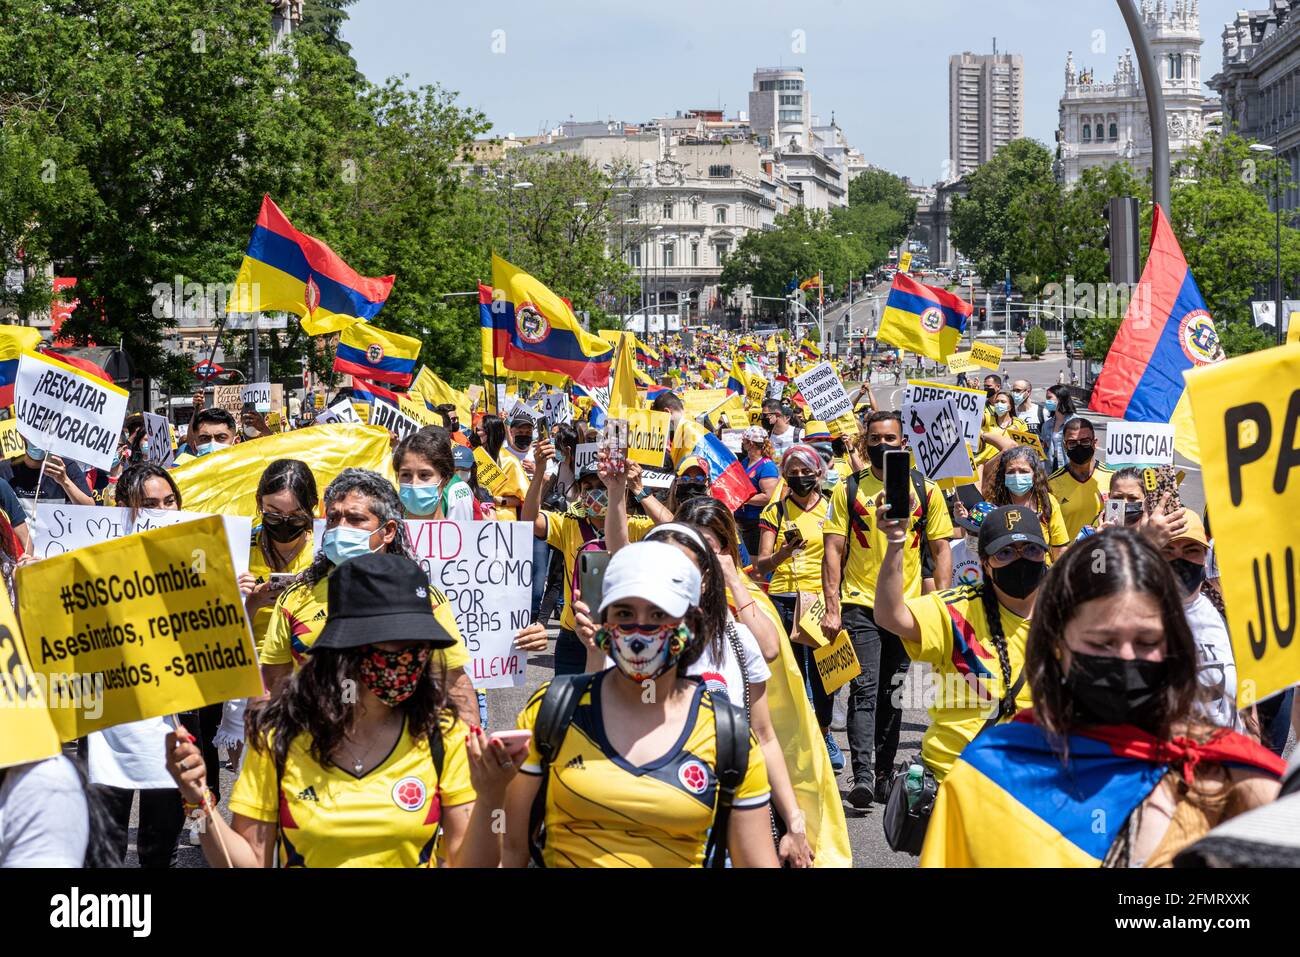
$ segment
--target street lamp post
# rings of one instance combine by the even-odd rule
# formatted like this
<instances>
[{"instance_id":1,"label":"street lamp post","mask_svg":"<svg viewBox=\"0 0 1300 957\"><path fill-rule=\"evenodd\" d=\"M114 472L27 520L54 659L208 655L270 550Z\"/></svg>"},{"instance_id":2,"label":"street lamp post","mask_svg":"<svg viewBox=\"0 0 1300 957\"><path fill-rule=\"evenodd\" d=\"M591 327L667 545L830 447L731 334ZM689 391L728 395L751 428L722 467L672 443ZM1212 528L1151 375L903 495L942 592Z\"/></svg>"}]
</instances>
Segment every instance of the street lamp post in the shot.
<instances>
[{"instance_id":1,"label":"street lamp post","mask_svg":"<svg viewBox=\"0 0 1300 957\"><path fill-rule=\"evenodd\" d=\"M1273 200L1275 208L1275 266L1274 289L1274 305L1275 343L1280 344L1284 341L1283 326L1283 312L1281 262L1281 212L1280 169L1276 159L1276 133L1275 144L1269 145L1256 143L1250 145L1249 150L1274 155L1274 191Z\"/></svg>"},{"instance_id":2,"label":"street lamp post","mask_svg":"<svg viewBox=\"0 0 1300 957\"><path fill-rule=\"evenodd\" d=\"M513 196L515 191L532 188L533 184L528 181L513 181L513 170L508 170L507 174L509 187L507 227L508 231L508 257L513 264Z\"/></svg>"}]
</instances>

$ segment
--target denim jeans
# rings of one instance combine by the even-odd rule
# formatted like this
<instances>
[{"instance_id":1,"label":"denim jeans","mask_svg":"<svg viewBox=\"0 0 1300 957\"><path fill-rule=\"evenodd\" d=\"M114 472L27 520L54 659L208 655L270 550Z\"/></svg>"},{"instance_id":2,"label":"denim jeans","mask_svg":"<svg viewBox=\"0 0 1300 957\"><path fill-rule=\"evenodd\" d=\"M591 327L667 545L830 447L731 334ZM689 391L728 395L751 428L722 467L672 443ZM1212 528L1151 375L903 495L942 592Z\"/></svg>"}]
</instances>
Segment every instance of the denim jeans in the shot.
<instances>
[{"instance_id":1,"label":"denim jeans","mask_svg":"<svg viewBox=\"0 0 1300 957\"><path fill-rule=\"evenodd\" d=\"M860 664L860 674L850 682L847 723L847 734L855 783L874 784L873 772L887 773L893 769L901 728L901 711L893 702L894 693L911 663L899 637L878 627L871 608L858 605L845 605L842 617Z\"/></svg>"},{"instance_id":2,"label":"denim jeans","mask_svg":"<svg viewBox=\"0 0 1300 957\"><path fill-rule=\"evenodd\" d=\"M185 823L180 793L176 788L140 789L140 803L136 841L139 864L141 868L168 868L176 865L178 839ZM94 785L108 813L110 840L125 863L129 839L129 819L135 791L102 785Z\"/></svg>"},{"instance_id":3,"label":"denim jeans","mask_svg":"<svg viewBox=\"0 0 1300 957\"><path fill-rule=\"evenodd\" d=\"M546 588L551 552L551 547L545 539L534 538L532 552L533 567L531 612L534 617L538 614Z\"/></svg>"}]
</instances>

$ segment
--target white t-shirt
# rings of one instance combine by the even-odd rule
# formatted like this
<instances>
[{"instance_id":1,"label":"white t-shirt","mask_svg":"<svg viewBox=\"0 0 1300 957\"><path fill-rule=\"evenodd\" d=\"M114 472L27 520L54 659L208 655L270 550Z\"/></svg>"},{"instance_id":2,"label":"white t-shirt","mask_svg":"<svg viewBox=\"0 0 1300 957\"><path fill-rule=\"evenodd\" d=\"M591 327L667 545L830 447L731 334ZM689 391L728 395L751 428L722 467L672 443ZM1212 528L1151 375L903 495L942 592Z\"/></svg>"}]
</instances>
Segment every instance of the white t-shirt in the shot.
<instances>
[{"instance_id":1,"label":"white t-shirt","mask_svg":"<svg viewBox=\"0 0 1300 957\"><path fill-rule=\"evenodd\" d=\"M1016 416L1022 419L1035 433L1042 422L1039 405L1033 402L1026 402L1022 409L1016 412Z\"/></svg>"},{"instance_id":2,"label":"white t-shirt","mask_svg":"<svg viewBox=\"0 0 1300 957\"><path fill-rule=\"evenodd\" d=\"M174 790L177 786L165 768L165 736L171 729L169 724L162 716L114 726L88 735L88 776L92 783L130 790L167 788Z\"/></svg>"},{"instance_id":3,"label":"white t-shirt","mask_svg":"<svg viewBox=\"0 0 1300 957\"><path fill-rule=\"evenodd\" d=\"M978 556L977 547L972 546L970 537L949 539L952 562L952 587L979 584L982 580L982 570Z\"/></svg>"},{"instance_id":4,"label":"white t-shirt","mask_svg":"<svg viewBox=\"0 0 1300 957\"><path fill-rule=\"evenodd\" d=\"M82 868L89 837L88 809L85 796L76 770L67 758L61 755L46 760L8 768L0 789L0 868L41 867Z\"/></svg>"},{"instance_id":5,"label":"white t-shirt","mask_svg":"<svg viewBox=\"0 0 1300 957\"><path fill-rule=\"evenodd\" d=\"M799 430L792 425L782 435L772 431L769 437L777 458L779 460L787 450L799 441Z\"/></svg>"},{"instance_id":6,"label":"white t-shirt","mask_svg":"<svg viewBox=\"0 0 1300 957\"><path fill-rule=\"evenodd\" d=\"M1199 593L1194 601L1184 606L1187 620L1197 649L1198 663L1198 681L1203 692L1196 708L1205 718L1215 724L1240 731L1245 729L1235 706L1236 678L1235 660L1224 620L1212 603L1203 595Z\"/></svg>"},{"instance_id":7,"label":"white t-shirt","mask_svg":"<svg viewBox=\"0 0 1300 957\"><path fill-rule=\"evenodd\" d=\"M751 630L745 625L729 617L729 621L736 631L744 655L745 669L743 673L729 638L724 634L722 643L723 651L721 660L715 658L711 647L686 670L688 675L701 677L710 691L724 691L733 704L744 706L744 677L747 673L750 684L765 683L771 676L771 671Z\"/></svg>"},{"instance_id":8,"label":"white t-shirt","mask_svg":"<svg viewBox=\"0 0 1300 957\"><path fill-rule=\"evenodd\" d=\"M446 491L445 516L447 520L464 521L471 521L475 519L474 494L467 482L457 480L451 483Z\"/></svg>"}]
</instances>

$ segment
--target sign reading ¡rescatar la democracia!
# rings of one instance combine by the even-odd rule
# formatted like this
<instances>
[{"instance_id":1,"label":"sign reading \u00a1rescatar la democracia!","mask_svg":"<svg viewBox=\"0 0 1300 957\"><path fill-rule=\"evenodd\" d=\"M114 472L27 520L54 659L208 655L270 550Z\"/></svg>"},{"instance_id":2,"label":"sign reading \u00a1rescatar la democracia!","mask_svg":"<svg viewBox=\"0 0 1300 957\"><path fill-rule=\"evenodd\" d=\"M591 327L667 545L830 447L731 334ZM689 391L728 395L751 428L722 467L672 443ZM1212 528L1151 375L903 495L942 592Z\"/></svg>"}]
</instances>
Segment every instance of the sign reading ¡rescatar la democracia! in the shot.
<instances>
[{"instance_id":1,"label":"sign reading \u00a1rescatar la democracia!","mask_svg":"<svg viewBox=\"0 0 1300 957\"><path fill-rule=\"evenodd\" d=\"M1207 508L1215 535L1214 546L1238 676L1236 705L1245 708L1300 681L1300 639L1297 635L1297 620L1300 615L1300 552L1296 548L1294 516L1300 511L1300 457L1296 451L1300 416L1300 349L1286 345L1190 370L1185 376L1200 449ZM1267 384L1266 389L1243 386Z\"/></svg>"},{"instance_id":2,"label":"sign reading \u00a1rescatar la democracia!","mask_svg":"<svg viewBox=\"0 0 1300 957\"><path fill-rule=\"evenodd\" d=\"M430 585L445 594L472 659L469 670L473 685L480 689L523 686L526 655L514 647L514 636L531 622L532 562L533 523L522 522L434 521L409 520L405 524L416 559L427 573Z\"/></svg>"},{"instance_id":3,"label":"sign reading \u00a1rescatar la democracia!","mask_svg":"<svg viewBox=\"0 0 1300 957\"><path fill-rule=\"evenodd\" d=\"M24 352L20 358L14 390L15 412L19 432L28 444L74 461L107 470L112 468L127 407L128 395L125 390L55 359L32 352Z\"/></svg>"},{"instance_id":4,"label":"sign reading \u00a1rescatar la democracia!","mask_svg":"<svg viewBox=\"0 0 1300 957\"><path fill-rule=\"evenodd\" d=\"M50 701L80 702L71 706L49 708L56 728L64 741L112 726L263 693L255 653L222 519L214 516L97 544L18 568L17 587L23 635L33 670L45 677Z\"/></svg>"}]
</instances>

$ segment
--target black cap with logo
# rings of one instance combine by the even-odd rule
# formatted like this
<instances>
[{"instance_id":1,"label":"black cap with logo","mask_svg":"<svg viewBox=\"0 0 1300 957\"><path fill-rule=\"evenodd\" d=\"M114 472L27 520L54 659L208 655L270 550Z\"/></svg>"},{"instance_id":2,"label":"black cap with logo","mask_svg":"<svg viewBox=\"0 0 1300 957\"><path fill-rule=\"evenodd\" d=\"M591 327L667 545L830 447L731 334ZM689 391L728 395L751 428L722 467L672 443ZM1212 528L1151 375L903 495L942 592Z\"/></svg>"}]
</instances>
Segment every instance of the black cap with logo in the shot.
<instances>
[{"instance_id":1,"label":"black cap with logo","mask_svg":"<svg viewBox=\"0 0 1300 957\"><path fill-rule=\"evenodd\" d=\"M1009 545L1024 542L1032 542L1046 549L1047 545L1037 513L1029 507L1012 505L996 508L985 515L979 527L979 552L982 558L992 555Z\"/></svg>"}]
</instances>

